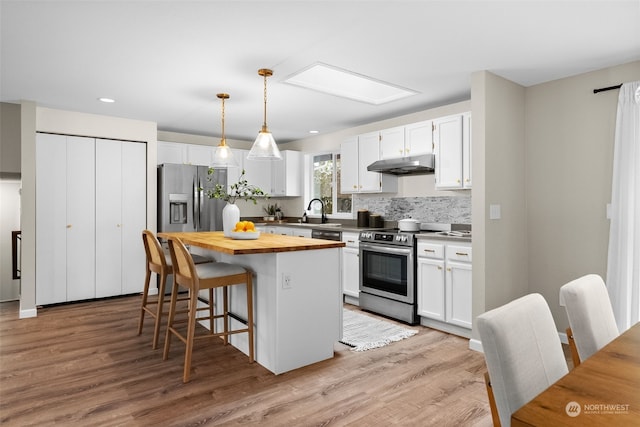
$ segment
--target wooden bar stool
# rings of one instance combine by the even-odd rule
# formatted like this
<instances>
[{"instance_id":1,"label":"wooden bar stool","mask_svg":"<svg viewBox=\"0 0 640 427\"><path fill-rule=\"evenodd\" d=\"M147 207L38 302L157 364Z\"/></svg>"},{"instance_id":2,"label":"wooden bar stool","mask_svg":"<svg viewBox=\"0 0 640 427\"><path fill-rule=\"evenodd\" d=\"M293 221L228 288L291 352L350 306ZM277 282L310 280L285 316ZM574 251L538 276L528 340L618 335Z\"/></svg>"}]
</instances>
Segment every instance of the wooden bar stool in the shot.
<instances>
[{"instance_id":1,"label":"wooden bar stool","mask_svg":"<svg viewBox=\"0 0 640 427\"><path fill-rule=\"evenodd\" d=\"M188 383L190 375L191 359L194 340L204 338L223 337L224 346L228 344L229 335L241 333L248 333L249 362L254 363L253 295L252 282L252 273L243 267L227 263L219 262L196 265L183 243L178 238L169 238L168 243L174 269L174 277L163 357L165 361L168 357L173 334L186 344L184 365L183 382ZM246 285L247 328L229 330L228 291L230 285ZM187 315L187 330L186 335L181 334L175 326L177 322L175 318L178 311L176 307L178 286L188 287L190 300L186 311ZM213 312L214 295L214 288L223 287L223 313L218 315ZM205 289L209 291L209 303L207 307L197 308L199 291ZM196 323L204 320L209 320L210 328L207 334L195 334ZM215 332L214 319L223 319L223 332ZM208 317L196 317L196 313L202 310L208 311Z\"/></svg>"},{"instance_id":2,"label":"wooden bar stool","mask_svg":"<svg viewBox=\"0 0 640 427\"><path fill-rule=\"evenodd\" d=\"M165 295L166 284L168 275L173 274L173 270L170 253L164 250L155 235L150 230L143 230L142 237L146 255L146 274L144 286L142 294L142 299L138 329L138 335L142 334L145 313L151 315L155 320L154 332L152 345L153 349L157 349L158 345L160 328L163 314L163 304L170 301L170 297ZM156 299L149 299L149 291L151 275L152 272L157 274L160 278L158 290L158 295ZM197 255L193 255L194 262L197 264L205 263L214 261Z\"/></svg>"}]
</instances>

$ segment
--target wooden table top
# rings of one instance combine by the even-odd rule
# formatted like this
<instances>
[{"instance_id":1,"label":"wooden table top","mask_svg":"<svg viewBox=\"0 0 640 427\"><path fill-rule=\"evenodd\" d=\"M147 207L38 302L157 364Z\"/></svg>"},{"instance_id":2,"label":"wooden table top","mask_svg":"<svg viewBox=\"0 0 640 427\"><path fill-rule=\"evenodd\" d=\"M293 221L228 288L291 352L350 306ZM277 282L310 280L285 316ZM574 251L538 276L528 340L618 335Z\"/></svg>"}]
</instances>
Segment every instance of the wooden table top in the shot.
<instances>
[{"instance_id":1,"label":"wooden table top","mask_svg":"<svg viewBox=\"0 0 640 427\"><path fill-rule=\"evenodd\" d=\"M196 246L206 249L233 255L244 254L257 254L335 248L344 247L344 242L315 239L266 233L261 233L257 240L236 240L229 237L224 237L223 231L216 231L214 232L162 232L158 233L158 237L165 239L169 237L177 237L185 244Z\"/></svg>"},{"instance_id":2,"label":"wooden table top","mask_svg":"<svg viewBox=\"0 0 640 427\"><path fill-rule=\"evenodd\" d=\"M638 323L582 363L512 415L511 426L517 426L640 426L640 323Z\"/></svg>"}]
</instances>

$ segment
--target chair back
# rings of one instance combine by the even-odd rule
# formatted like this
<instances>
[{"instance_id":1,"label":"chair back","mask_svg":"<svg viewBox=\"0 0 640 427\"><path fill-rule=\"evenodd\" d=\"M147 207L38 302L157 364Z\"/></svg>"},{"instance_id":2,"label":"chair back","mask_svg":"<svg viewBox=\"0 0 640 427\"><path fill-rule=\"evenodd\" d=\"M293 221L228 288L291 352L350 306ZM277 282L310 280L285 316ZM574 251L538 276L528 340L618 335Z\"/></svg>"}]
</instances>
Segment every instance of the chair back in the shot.
<instances>
[{"instance_id":1,"label":"chair back","mask_svg":"<svg viewBox=\"0 0 640 427\"><path fill-rule=\"evenodd\" d=\"M149 230L144 230L142 234L143 242L145 250L147 262L149 265L149 269L159 274L160 269L167 270L167 265L165 256L161 245L156 236Z\"/></svg>"},{"instance_id":2,"label":"chair back","mask_svg":"<svg viewBox=\"0 0 640 427\"><path fill-rule=\"evenodd\" d=\"M560 305L565 307L572 332L581 361L585 360L600 349L617 337L619 333L607 290L604 282L600 276L595 274L589 274L574 280L562 286L560 290Z\"/></svg>"},{"instance_id":3,"label":"chair back","mask_svg":"<svg viewBox=\"0 0 640 427\"><path fill-rule=\"evenodd\" d=\"M173 266L173 272L176 283L187 288L192 289L197 291L198 279L193 259L190 253L182 242L182 241L174 237L167 239Z\"/></svg>"},{"instance_id":4,"label":"chair back","mask_svg":"<svg viewBox=\"0 0 640 427\"><path fill-rule=\"evenodd\" d=\"M540 294L530 294L481 315L476 319L501 425L505 427L510 426L511 414L569 372L553 318L546 302Z\"/></svg>"}]
</instances>

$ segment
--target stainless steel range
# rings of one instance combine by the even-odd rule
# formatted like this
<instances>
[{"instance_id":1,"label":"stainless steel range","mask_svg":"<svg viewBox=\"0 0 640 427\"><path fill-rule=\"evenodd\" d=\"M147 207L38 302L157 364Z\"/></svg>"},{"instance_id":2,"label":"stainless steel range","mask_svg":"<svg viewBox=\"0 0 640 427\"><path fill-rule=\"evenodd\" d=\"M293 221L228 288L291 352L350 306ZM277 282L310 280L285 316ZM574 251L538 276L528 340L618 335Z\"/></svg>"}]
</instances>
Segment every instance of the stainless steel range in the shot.
<instances>
[{"instance_id":1,"label":"stainless steel range","mask_svg":"<svg viewBox=\"0 0 640 427\"><path fill-rule=\"evenodd\" d=\"M360 232L359 258L360 266L360 287L359 304L361 308L413 324L418 323L417 308L416 268L415 261L416 253L414 232L400 232L396 230L377 230Z\"/></svg>"},{"instance_id":2,"label":"stainless steel range","mask_svg":"<svg viewBox=\"0 0 640 427\"><path fill-rule=\"evenodd\" d=\"M412 324L420 323L417 313L417 271L416 260L417 234L447 231L451 229L449 224L421 224L421 230L416 232L400 231L396 229L362 231L360 235L359 256L360 269L359 304L361 308Z\"/></svg>"}]
</instances>

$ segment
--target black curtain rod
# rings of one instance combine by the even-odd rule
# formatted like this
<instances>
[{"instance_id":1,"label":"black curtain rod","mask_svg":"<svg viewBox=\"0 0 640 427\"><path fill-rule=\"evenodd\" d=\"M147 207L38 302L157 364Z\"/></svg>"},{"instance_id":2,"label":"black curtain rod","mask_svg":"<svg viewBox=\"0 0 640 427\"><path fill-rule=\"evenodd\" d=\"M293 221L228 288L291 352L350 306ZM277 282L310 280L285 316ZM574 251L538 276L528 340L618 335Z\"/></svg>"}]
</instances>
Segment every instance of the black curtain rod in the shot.
<instances>
[{"instance_id":1,"label":"black curtain rod","mask_svg":"<svg viewBox=\"0 0 640 427\"><path fill-rule=\"evenodd\" d=\"M592 90L594 94L601 92L606 91L617 89L618 89L623 85L621 84L618 85L602 88Z\"/></svg>"}]
</instances>

